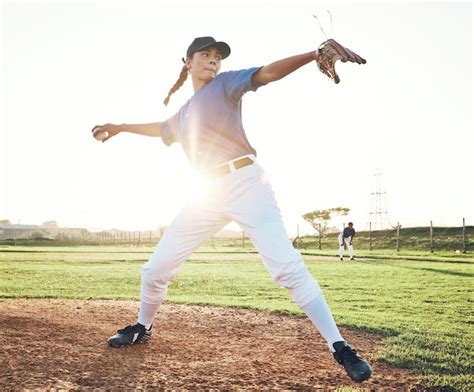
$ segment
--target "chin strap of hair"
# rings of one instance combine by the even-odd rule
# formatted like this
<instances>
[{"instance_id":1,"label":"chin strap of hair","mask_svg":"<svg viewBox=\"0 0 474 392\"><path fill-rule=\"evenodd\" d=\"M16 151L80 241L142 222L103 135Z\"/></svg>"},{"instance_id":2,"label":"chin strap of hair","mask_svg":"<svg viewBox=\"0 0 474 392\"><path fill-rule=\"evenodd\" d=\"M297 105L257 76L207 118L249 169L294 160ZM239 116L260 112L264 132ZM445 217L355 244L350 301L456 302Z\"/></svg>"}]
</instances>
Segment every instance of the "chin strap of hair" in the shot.
<instances>
[{"instance_id":1,"label":"chin strap of hair","mask_svg":"<svg viewBox=\"0 0 474 392\"><path fill-rule=\"evenodd\" d=\"M188 69L184 58L182 58L182 63L183 61L184 65L182 68L178 79L171 89L169 91L167 96L163 102L165 106L167 106L169 102L171 95L174 93L183 85L187 78L188 74Z\"/></svg>"}]
</instances>

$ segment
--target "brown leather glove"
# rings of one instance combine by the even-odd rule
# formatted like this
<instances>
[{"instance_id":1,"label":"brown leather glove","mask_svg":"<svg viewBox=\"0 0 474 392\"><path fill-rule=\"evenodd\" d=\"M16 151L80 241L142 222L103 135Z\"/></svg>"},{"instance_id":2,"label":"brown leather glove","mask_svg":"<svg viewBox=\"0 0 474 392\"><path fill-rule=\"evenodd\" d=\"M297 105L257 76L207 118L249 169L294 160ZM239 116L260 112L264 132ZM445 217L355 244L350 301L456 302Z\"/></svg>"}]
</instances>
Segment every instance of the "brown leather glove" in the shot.
<instances>
[{"instance_id":1,"label":"brown leather glove","mask_svg":"<svg viewBox=\"0 0 474 392\"><path fill-rule=\"evenodd\" d=\"M349 61L360 64L365 64L367 61L352 51L344 47L333 39L329 39L321 44L318 49L318 54L317 63L319 70L325 74L337 84L341 81L335 70L335 64L337 60L341 60L343 62Z\"/></svg>"}]
</instances>

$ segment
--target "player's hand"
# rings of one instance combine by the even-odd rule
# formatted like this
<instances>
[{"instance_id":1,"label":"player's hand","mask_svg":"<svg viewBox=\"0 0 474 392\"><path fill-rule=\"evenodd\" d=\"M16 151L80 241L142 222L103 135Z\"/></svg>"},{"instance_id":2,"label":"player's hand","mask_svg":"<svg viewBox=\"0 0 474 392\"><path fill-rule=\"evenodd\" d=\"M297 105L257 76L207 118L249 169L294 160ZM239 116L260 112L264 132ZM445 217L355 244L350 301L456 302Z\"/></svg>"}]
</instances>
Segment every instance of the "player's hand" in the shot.
<instances>
[{"instance_id":1,"label":"player's hand","mask_svg":"<svg viewBox=\"0 0 474 392\"><path fill-rule=\"evenodd\" d=\"M107 141L107 140L121 132L121 128L120 125L113 124L109 123L106 123L108 124L94 126L92 130L93 137L103 142Z\"/></svg>"}]
</instances>

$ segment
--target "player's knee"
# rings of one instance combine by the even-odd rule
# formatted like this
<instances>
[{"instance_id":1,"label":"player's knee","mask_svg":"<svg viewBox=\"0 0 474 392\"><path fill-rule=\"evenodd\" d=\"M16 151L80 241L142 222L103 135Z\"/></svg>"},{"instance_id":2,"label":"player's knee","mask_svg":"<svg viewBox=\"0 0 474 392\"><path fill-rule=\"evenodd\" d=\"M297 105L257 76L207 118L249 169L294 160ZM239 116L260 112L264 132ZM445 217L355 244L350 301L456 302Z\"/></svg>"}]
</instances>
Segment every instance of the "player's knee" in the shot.
<instances>
[{"instance_id":1,"label":"player's knee","mask_svg":"<svg viewBox=\"0 0 474 392\"><path fill-rule=\"evenodd\" d=\"M304 264L301 268L286 269L282 270L272 275L272 278L275 283L281 287L289 289L293 289L298 287L302 285L307 278L309 274L307 268Z\"/></svg>"},{"instance_id":2,"label":"player's knee","mask_svg":"<svg viewBox=\"0 0 474 392\"><path fill-rule=\"evenodd\" d=\"M173 268L170 264L165 262L150 261L142 266L141 271L141 275L142 283L149 286L162 288L167 286L169 284L176 274Z\"/></svg>"}]
</instances>

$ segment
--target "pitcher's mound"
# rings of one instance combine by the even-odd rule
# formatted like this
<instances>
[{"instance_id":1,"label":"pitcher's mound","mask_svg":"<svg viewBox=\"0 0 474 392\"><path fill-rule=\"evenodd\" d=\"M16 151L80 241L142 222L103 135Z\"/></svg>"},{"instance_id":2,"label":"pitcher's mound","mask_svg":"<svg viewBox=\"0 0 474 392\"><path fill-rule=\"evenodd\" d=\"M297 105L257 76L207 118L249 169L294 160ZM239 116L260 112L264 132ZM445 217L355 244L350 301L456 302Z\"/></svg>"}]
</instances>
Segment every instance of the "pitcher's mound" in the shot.
<instances>
[{"instance_id":1,"label":"pitcher's mound","mask_svg":"<svg viewBox=\"0 0 474 392\"><path fill-rule=\"evenodd\" d=\"M406 371L373 362L373 358L383 343L379 336L345 329L341 333L372 365L374 373L370 380L360 384L350 381L342 367L335 362L325 343L307 319L248 310L200 306L164 304L155 322L153 337L149 342L121 349L107 347L106 339L127 324L135 323L139 302L128 301L31 300L22 299L0 301L0 390L20 389L86 389L101 388L109 390L152 389L241 389L334 390L344 386L374 390L405 390L417 384L417 377Z\"/></svg>"}]
</instances>

